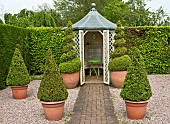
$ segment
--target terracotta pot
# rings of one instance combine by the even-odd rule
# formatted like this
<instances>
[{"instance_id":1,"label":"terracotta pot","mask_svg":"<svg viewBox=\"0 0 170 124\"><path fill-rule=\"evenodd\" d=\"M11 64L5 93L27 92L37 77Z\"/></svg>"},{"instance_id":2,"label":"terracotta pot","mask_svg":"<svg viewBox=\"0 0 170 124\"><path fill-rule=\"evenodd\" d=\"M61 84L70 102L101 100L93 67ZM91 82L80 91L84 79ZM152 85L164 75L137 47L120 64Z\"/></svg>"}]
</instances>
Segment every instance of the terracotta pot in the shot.
<instances>
[{"instance_id":1,"label":"terracotta pot","mask_svg":"<svg viewBox=\"0 0 170 124\"><path fill-rule=\"evenodd\" d=\"M123 84L124 81L127 73L127 71L114 71L110 73L110 77L112 85L116 88L122 88Z\"/></svg>"},{"instance_id":2,"label":"terracotta pot","mask_svg":"<svg viewBox=\"0 0 170 124\"><path fill-rule=\"evenodd\" d=\"M57 102L42 102L43 109L45 116L46 119L49 120L53 120L57 121L62 119L64 111L64 105L65 101L61 101Z\"/></svg>"},{"instance_id":3,"label":"terracotta pot","mask_svg":"<svg viewBox=\"0 0 170 124\"><path fill-rule=\"evenodd\" d=\"M28 85L24 85L26 86L11 86L13 98L16 99L25 99L27 96Z\"/></svg>"},{"instance_id":4,"label":"terracotta pot","mask_svg":"<svg viewBox=\"0 0 170 124\"><path fill-rule=\"evenodd\" d=\"M69 73L71 74L67 73L61 73L61 75L63 79L65 85L67 89L71 89L75 88L78 84L80 76L80 72L77 72L73 73Z\"/></svg>"},{"instance_id":5,"label":"terracotta pot","mask_svg":"<svg viewBox=\"0 0 170 124\"><path fill-rule=\"evenodd\" d=\"M136 120L144 118L146 110L146 108L148 101L137 102L131 101L127 101L126 99L125 104L126 102L126 107L127 117L131 119L135 119Z\"/></svg>"}]
</instances>

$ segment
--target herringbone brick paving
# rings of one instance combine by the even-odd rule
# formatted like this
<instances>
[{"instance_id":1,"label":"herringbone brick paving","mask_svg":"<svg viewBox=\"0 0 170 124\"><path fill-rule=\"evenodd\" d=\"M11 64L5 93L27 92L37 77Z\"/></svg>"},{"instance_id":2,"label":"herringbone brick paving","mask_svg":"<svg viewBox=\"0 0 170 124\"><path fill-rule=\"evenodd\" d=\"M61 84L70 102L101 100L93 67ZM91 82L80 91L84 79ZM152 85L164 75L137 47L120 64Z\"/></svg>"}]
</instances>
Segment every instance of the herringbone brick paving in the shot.
<instances>
[{"instance_id":1,"label":"herringbone brick paving","mask_svg":"<svg viewBox=\"0 0 170 124\"><path fill-rule=\"evenodd\" d=\"M98 84L94 83L96 84L86 84L80 88L79 94L75 104L73 112L74 112L70 119L69 124L117 124L117 120L115 115L114 112L114 108L112 102L110 98L109 86L108 86L104 84Z\"/></svg>"}]
</instances>

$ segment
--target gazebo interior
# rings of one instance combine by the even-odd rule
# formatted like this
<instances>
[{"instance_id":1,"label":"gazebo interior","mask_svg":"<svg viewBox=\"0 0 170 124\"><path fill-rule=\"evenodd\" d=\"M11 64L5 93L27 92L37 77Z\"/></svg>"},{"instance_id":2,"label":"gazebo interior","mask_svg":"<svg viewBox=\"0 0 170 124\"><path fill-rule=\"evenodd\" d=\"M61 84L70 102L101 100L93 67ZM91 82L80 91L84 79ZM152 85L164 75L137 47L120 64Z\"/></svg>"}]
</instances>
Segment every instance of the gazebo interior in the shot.
<instances>
[{"instance_id":1,"label":"gazebo interior","mask_svg":"<svg viewBox=\"0 0 170 124\"><path fill-rule=\"evenodd\" d=\"M86 83L102 83L103 81L103 58L102 60L103 56L103 38L102 34L98 31L89 31L85 34L84 45L84 51L85 67L85 79Z\"/></svg>"}]
</instances>

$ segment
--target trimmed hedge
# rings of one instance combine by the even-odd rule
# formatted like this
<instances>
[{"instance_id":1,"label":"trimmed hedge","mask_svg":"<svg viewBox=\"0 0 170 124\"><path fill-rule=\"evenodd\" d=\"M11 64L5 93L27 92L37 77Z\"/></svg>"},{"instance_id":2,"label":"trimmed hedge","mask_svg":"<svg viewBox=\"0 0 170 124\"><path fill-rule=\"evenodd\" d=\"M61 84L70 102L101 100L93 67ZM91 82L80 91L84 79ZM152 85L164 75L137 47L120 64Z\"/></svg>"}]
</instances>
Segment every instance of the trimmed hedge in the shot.
<instances>
[{"instance_id":1,"label":"trimmed hedge","mask_svg":"<svg viewBox=\"0 0 170 124\"><path fill-rule=\"evenodd\" d=\"M53 52L56 62L58 65L60 63L60 59L61 55L63 52L63 43L65 34L63 30L60 28L47 28L43 27L39 28L31 28L27 29L15 27L16 26L4 25L0 24L0 69L0 89L5 88L6 84L6 80L14 51L16 47L16 44L19 44L21 53L28 70L30 74L42 74L44 70L46 54L47 49L48 50L49 46Z\"/></svg>"},{"instance_id":2,"label":"trimmed hedge","mask_svg":"<svg viewBox=\"0 0 170 124\"><path fill-rule=\"evenodd\" d=\"M170 45L169 38L170 40L170 27L166 27L162 26L163 27L143 27L131 28L127 28L125 29L126 35L127 47L129 48L132 46L136 46L140 51L144 59L145 64L148 74L165 74L169 73L170 63L167 61L170 61L170 57L169 48L168 46Z\"/></svg>"},{"instance_id":3,"label":"trimmed hedge","mask_svg":"<svg viewBox=\"0 0 170 124\"><path fill-rule=\"evenodd\" d=\"M60 58L63 52L63 43L65 34L64 31L63 32L61 28L50 28L41 27L39 28L30 28L31 33L30 34L30 42L29 40L30 52L30 72L32 74L42 74L44 70L45 66L46 54L49 47L53 52L53 55L57 64L60 64Z\"/></svg>"},{"instance_id":4,"label":"trimmed hedge","mask_svg":"<svg viewBox=\"0 0 170 124\"><path fill-rule=\"evenodd\" d=\"M4 25L0 24L0 89L5 88L6 84L6 80L8 73L10 64L11 64L12 57L17 43L18 44L20 45L20 50L23 57L25 63L28 69L29 55L29 53L28 48L29 50L28 42L28 38L29 30L8 25Z\"/></svg>"}]
</instances>

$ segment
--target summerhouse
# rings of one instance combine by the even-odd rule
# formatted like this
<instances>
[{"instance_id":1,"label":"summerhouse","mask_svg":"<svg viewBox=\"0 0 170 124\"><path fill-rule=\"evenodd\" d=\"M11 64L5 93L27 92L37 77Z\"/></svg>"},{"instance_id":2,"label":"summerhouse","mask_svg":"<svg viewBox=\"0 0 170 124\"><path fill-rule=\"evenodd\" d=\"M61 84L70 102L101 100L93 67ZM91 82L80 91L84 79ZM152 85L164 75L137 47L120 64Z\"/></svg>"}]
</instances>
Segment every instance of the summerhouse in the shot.
<instances>
[{"instance_id":1,"label":"summerhouse","mask_svg":"<svg viewBox=\"0 0 170 124\"><path fill-rule=\"evenodd\" d=\"M92 3L92 7L89 13L79 21L77 23L73 24L73 29L75 33L75 36L74 40L76 43L76 48L78 51L78 56L80 57L82 64L82 66L80 74L80 84L88 83L90 82L95 83L93 82L109 84L110 82L110 77L108 69L109 57L110 52L114 49L112 45L114 41L114 31L117 26L113 23L105 18L100 14L98 12L95 7L96 7L95 3Z\"/></svg>"}]
</instances>

